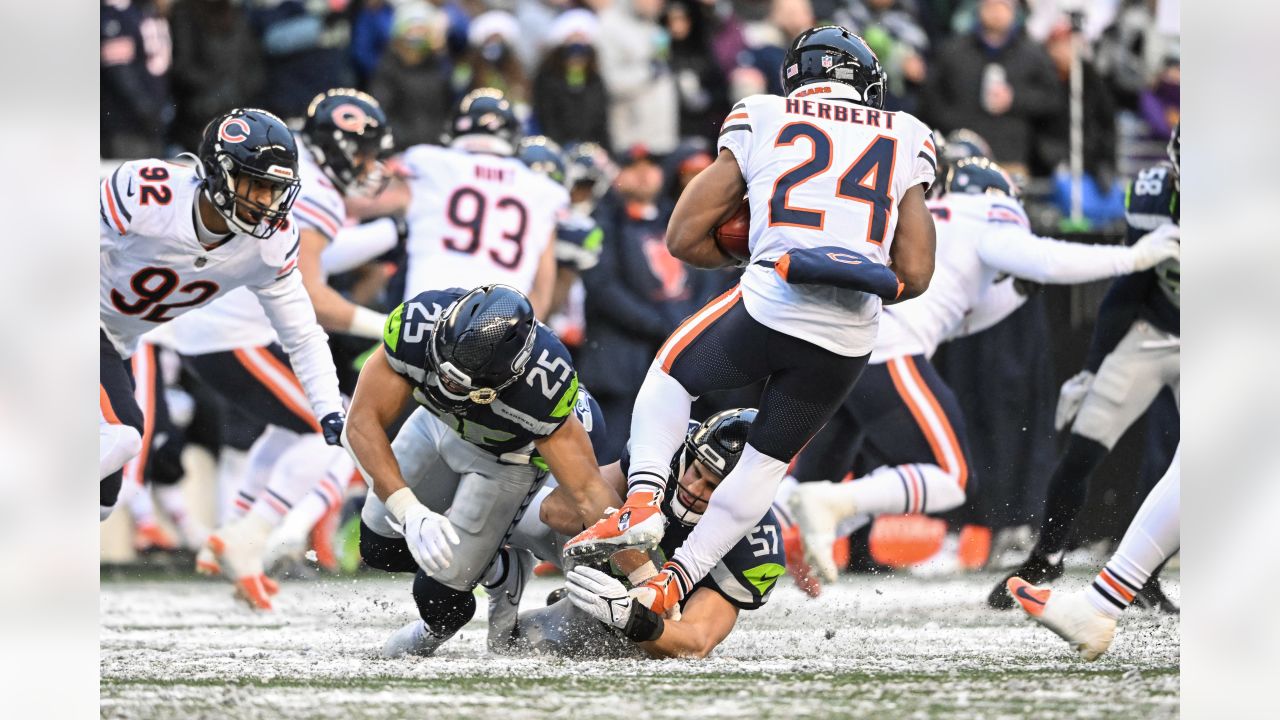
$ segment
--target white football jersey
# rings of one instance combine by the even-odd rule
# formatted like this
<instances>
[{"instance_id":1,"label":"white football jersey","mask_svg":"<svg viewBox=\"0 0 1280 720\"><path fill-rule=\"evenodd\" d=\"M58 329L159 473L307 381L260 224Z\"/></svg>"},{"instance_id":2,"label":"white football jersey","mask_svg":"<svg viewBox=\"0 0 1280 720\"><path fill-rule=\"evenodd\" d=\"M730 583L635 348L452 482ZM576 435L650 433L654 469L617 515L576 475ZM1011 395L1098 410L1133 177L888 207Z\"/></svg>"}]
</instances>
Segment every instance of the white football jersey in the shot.
<instances>
[{"instance_id":1,"label":"white football jersey","mask_svg":"<svg viewBox=\"0 0 1280 720\"><path fill-rule=\"evenodd\" d=\"M737 103L723 124L717 147L733 152L746 182L751 213L749 238L752 262L743 273L741 285L746 309L754 319L771 328L845 356L860 356L872 351L882 301L875 295L831 287L790 285L770 267L754 263L758 260L774 260L790 249L835 246L853 250L887 266L898 217L897 204L911 186L932 184L937 166L930 129L908 113L878 111L841 99L839 84L806 85L788 97L756 94Z\"/></svg>"},{"instance_id":2,"label":"white football jersey","mask_svg":"<svg viewBox=\"0 0 1280 720\"><path fill-rule=\"evenodd\" d=\"M1027 218L1018 201L1007 197L991 195L948 194L944 199L927 202L935 221L937 244L934 273L927 291L920 296L886 308L880 323L880 331L871 362L884 362L894 357L909 355L932 356L944 341L962 332L966 318L980 303L1002 272L984 261L981 250L984 238L1014 226L1024 234L1028 243L1038 241L1031 235Z\"/></svg>"},{"instance_id":3,"label":"white football jersey","mask_svg":"<svg viewBox=\"0 0 1280 720\"><path fill-rule=\"evenodd\" d=\"M299 242L297 228L291 223L263 241L243 234L209 251L197 239L195 210L200 181L194 169L153 159L126 162L100 184L100 322L116 347L126 358L136 350L138 336L242 286L266 287L289 275L296 265Z\"/></svg>"},{"instance_id":4,"label":"white football jersey","mask_svg":"<svg viewBox=\"0 0 1280 720\"><path fill-rule=\"evenodd\" d=\"M166 345L185 355L195 355L267 345L278 341L275 331L254 294L246 288L231 291L197 312L191 313L163 327L153 339L160 344ZM291 212L291 219L300 231L315 230L331 243L347 219L344 198L313 159L304 142L298 138L301 187Z\"/></svg>"},{"instance_id":5,"label":"white football jersey","mask_svg":"<svg viewBox=\"0 0 1280 720\"><path fill-rule=\"evenodd\" d=\"M564 187L529 169L517 159L469 152L420 144L405 151L402 160L410 174L408 182L412 197L406 217L409 228L407 245L408 261L405 294L407 300L426 290L459 287L467 289L490 283L505 283L528 294L532 288L541 257L553 239L557 218L568 206L568 194Z\"/></svg>"},{"instance_id":6,"label":"white football jersey","mask_svg":"<svg viewBox=\"0 0 1280 720\"><path fill-rule=\"evenodd\" d=\"M136 350L141 335L242 287L260 302L289 357L318 418L342 409L335 371L324 331L319 327L299 274L295 272L300 243L296 224L289 222L265 241L241 234L210 250L199 242L196 227L196 204L201 182L194 169L151 159L126 162L100 184L100 326L123 357L130 357Z\"/></svg>"}]
</instances>

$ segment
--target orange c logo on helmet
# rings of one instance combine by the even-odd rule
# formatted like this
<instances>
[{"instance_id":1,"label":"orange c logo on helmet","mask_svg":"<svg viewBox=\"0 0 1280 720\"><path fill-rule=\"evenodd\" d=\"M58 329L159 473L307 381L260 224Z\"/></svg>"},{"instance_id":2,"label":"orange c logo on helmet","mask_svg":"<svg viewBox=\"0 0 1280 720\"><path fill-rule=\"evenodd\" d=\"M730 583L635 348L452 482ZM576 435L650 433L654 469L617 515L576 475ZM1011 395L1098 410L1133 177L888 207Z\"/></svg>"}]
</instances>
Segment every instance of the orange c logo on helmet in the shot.
<instances>
[{"instance_id":1,"label":"orange c logo on helmet","mask_svg":"<svg viewBox=\"0 0 1280 720\"><path fill-rule=\"evenodd\" d=\"M250 127L246 120L236 117L232 117L224 120L220 126L218 135L221 140L225 142L234 144L244 142L250 135Z\"/></svg>"},{"instance_id":2,"label":"orange c logo on helmet","mask_svg":"<svg viewBox=\"0 0 1280 720\"><path fill-rule=\"evenodd\" d=\"M362 108L353 104L343 104L333 110L331 118L336 126L343 131L361 134L369 125L374 124Z\"/></svg>"}]
</instances>

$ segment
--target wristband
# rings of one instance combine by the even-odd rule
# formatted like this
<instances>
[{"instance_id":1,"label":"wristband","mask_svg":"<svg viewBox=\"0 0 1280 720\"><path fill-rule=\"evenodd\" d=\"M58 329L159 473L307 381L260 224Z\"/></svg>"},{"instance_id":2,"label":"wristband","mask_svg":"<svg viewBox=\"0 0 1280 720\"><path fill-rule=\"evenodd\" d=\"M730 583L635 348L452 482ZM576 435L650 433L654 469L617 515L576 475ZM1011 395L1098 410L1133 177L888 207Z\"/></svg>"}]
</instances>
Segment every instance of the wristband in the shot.
<instances>
[{"instance_id":1,"label":"wristband","mask_svg":"<svg viewBox=\"0 0 1280 720\"><path fill-rule=\"evenodd\" d=\"M643 642L656 640L663 634L665 621L662 616L636 602L632 606L632 610L626 624L622 629L623 635L632 641Z\"/></svg>"},{"instance_id":2,"label":"wristband","mask_svg":"<svg viewBox=\"0 0 1280 720\"><path fill-rule=\"evenodd\" d=\"M399 524L403 525L405 516L410 508L421 504L410 488L404 487L391 494L384 503L387 509Z\"/></svg>"},{"instance_id":3,"label":"wristband","mask_svg":"<svg viewBox=\"0 0 1280 720\"><path fill-rule=\"evenodd\" d=\"M364 338L377 339L382 339L386 315L362 306L356 305L354 311L351 322L347 332L351 335Z\"/></svg>"}]
</instances>

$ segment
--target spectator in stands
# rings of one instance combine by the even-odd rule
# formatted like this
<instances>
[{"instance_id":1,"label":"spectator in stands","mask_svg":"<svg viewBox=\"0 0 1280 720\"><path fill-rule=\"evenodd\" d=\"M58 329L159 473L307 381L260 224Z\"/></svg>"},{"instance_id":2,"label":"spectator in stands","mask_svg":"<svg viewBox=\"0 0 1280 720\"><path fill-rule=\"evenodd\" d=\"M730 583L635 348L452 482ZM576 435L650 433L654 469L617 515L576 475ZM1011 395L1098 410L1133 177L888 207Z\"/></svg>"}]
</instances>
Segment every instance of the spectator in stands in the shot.
<instances>
[{"instance_id":1,"label":"spectator in stands","mask_svg":"<svg viewBox=\"0 0 1280 720\"><path fill-rule=\"evenodd\" d=\"M1083 59L1082 63L1084 161L1084 172L1104 187L1109 186L1114 172L1116 152L1116 106L1107 85L1090 61ZM1034 175L1045 176L1069 160L1070 104L1069 80L1072 56L1072 44L1070 24L1065 19L1050 32L1046 48L1060 82L1058 109L1048 115L1039 135L1039 166L1033 167Z\"/></svg>"},{"instance_id":2,"label":"spectator in stands","mask_svg":"<svg viewBox=\"0 0 1280 720\"><path fill-rule=\"evenodd\" d=\"M972 34L954 37L942 45L932 66L921 109L922 119L944 130L966 127L990 140L996 159L1012 172L1025 171L1034 151L1034 124L1058 109L1061 87L1047 54L1024 34L1018 22L1015 0L980 0L977 26Z\"/></svg>"},{"instance_id":3,"label":"spectator in stands","mask_svg":"<svg viewBox=\"0 0 1280 720\"><path fill-rule=\"evenodd\" d=\"M164 156L168 132L175 113L169 89L169 74L172 56L167 22L151 0L104 0L100 9L100 24L101 152L103 157L128 159Z\"/></svg>"},{"instance_id":4,"label":"spectator in stands","mask_svg":"<svg viewBox=\"0 0 1280 720\"><path fill-rule=\"evenodd\" d=\"M396 142L401 149L418 144L439 142L453 104L450 83L451 67L445 51L447 19L446 14L431 3L420 1L402 4L396 11L392 29L391 43L370 85L370 92L379 100L395 132Z\"/></svg>"},{"instance_id":5,"label":"spectator in stands","mask_svg":"<svg viewBox=\"0 0 1280 720\"><path fill-rule=\"evenodd\" d=\"M504 11L493 10L480 15L471 21L468 33L468 50L455 68L453 81L455 94L463 94L477 88L490 87L500 89L522 116L527 110L530 94L529 84L520 61L513 48L522 41L519 26L514 16Z\"/></svg>"},{"instance_id":6,"label":"spectator in stands","mask_svg":"<svg viewBox=\"0 0 1280 720\"><path fill-rule=\"evenodd\" d=\"M395 9L389 0L366 0L356 14L352 23L351 58L359 87L366 87L376 71L379 63L390 42Z\"/></svg>"},{"instance_id":7,"label":"spectator in stands","mask_svg":"<svg viewBox=\"0 0 1280 720\"><path fill-rule=\"evenodd\" d=\"M552 31L559 17L573 4L571 0L515 0L513 11L521 31L521 40L516 46L517 53L527 74L535 73L544 55L555 43L551 38Z\"/></svg>"},{"instance_id":8,"label":"spectator in stands","mask_svg":"<svg viewBox=\"0 0 1280 720\"><path fill-rule=\"evenodd\" d=\"M798 35L816 24L810 0L772 0L767 21L748 23L743 30L746 47L739 55L738 64L755 69L756 73L735 73L736 77L730 79L736 84L734 95L755 94L751 91L783 95L779 69L791 41ZM762 78L765 84L763 89L756 90L750 85Z\"/></svg>"},{"instance_id":9,"label":"spectator in stands","mask_svg":"<svg viewBox=\"0 0 1280 720\"><path fill-rule=\"evenodd\" d=\"M350 86L355 80L348 53L351 31L350 22L345 12L346 0L335 0L330 3L312 3L301 0L261 0L251 5L250 18L259 31L266 60L266 89L262 97L263 107L286 119L302 117L311 100L319 93L334 87Z\"/></svg>"},{"instance_id":10,"label":"spectator in stands","mask_svg":"<svg viewBox=\"0 0 1280 720\"><path fill-rule=\"evenodd\" d=\"M172 80L177 109L172 140L186 151L195 151L205 126L211 118L233 107L258 104L265 77L259 42L240 4L229 0L178 0L172 8L170 22L174 48Z\"/></svg>"},{"instance_id":11,"label":"spectator in stands","mask_svg":"<svg viewBox=\"0 0 1280 720\"><path fill-rule=\"evenodd\" d=\"M597 218L605 232L605 241L598 265L582 274L585 290L586 342L578 354L578 368L582 380L601 405L609 432L608 456L617 456L629 432L632 405L648 367L662 343L683 318L695 311L706 298L698 284L699 272L670 255L663 240L673 203L663 195L664 177L659 165L643 146L633 146L626 154L615 184L622 203L602 206Z\"/></svg>"},{"instance_id":12,"label":"spectator in stands","mask_svg":"<svg viewBox=\"0 0 1280 720\"><path fill-rule=\"evenodd\" d=\"M850 0L847 5L836 12L835 21L861 35L876 54L886 71L888 82L886 108L914 113L927 73L926 56L929 51L929 38L916 19L900 0Z\"/></svg>"},{"instance_id":13,"label":"spectator in stands","mask_svg":"<svg viewBox=\"0 0 1280 720\"><path fill-rule=\"evenodd\" d=\"M682 137L700 137L713 142L729 109L723 74L711 55L708 10L704 4L695 0L670 0L662 17L662 21L671 37L671 65L675 77L679 103L679 132Z\"/></svg>"},{"instance_id":14,"label":"spectator in stands","mask_svg":"<svg viewBox=\"0 0 1280 720\"><path fill-rule=\"evenodd\" d=\"M1174 125L1178 124L1180 115L1180 61L1177 56L1167 57L1160 72L1152 84L1139 94L1139 109L1142 117L1150 129L1149 137L1157 140L1169 137Z\"/></svg>"},{"instance_id":15,"label":"spectator in stands","mask_svg":"<svg viewBox=\"0 0 1280 720\"><path fill-rule=\"evenodd\" d=\"M615 150L620 153L636 143L644 143L653 153L666 154L673 150L678 143L678 94L669 61L670 51L667 33L656 23L662 9L662 0L602 0L597 4L606 5L599 13L601 37L609 39L597 46L601 73L609 96L609 134Z\"/></svg>"},{"instance_id":16,"label":"spectator in stands","mask_svg":"<svg viewBox=\"0 0 1280 720\"><path fill-rule=\"evenodd\" d=\"M557 18L549 33L550 48L538 68L533 85L533 116L539 131L564 145L585 141L595 142L603 147L610 147L608 129L608 95L599 69L597 53L594 45L599 29L599 23L594 14L584 9L574 9L566 12Z\"/></svg>"}]
</instances>

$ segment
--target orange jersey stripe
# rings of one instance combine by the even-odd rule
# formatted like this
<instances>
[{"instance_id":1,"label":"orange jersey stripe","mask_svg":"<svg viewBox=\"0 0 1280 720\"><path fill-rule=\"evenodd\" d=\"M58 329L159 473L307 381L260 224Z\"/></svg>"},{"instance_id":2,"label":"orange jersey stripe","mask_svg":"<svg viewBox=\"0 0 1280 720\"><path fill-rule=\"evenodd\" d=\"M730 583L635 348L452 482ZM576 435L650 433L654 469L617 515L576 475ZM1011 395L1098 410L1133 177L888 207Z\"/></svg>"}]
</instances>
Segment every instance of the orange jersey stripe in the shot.
<instances>
[{"instance_id":1,"label":"orange jersey stripe","mask_svg":"<svg viewBox=\"0 0 1280 720\"><path fill-rule=\"evenodd\" d=\"M124 467L124 477L140 486L144 484L145 470L154 433L155 397L154 389L155 358L153 346L143 342L131 360L136 385L135 398L143 412L142 448L138 455L134 456Z\"/></svg>"},{"instance_id":2,"label":"orange jersey stripe","mask_svg":"<svg viewBox=\"0 0 1280 720\"><path fill-rule=\"evenodd\" d=\"M964 454L951 424L936 398L919 373L915 358L911 357L908 363L909 371L919 386L927 401L932 407L945 434L947 442L955 456L957 467L953 468L948 467L949 463L944 462L940 463L944 470L956 473L959 485L963 490L966 485L969 472Z\"/></svg>"},{"instance_id":3,"label":"orange jersey stripe","mask_svg":"<svg viewBox=\"0 0 1280 720\"><path fill-rule=\"evenodd\" d=\"M1110 586L1123 598L1128 602L1132 602L1134 598L1134 594L1126 588L1118 581L1112 577L1108 571L1105 569L1100 573L1100 577Z\"/></svg>"},{"instance_id":4,"label":"orange jersey stripe","mask_svg":"<svg viewBox=\"0 0 1280 720\"><path fill-rule=\"evenodd\" d=\"M109 187L104 187L104 195L107 201L108 208L119 233L122 235L126 233L123 223L120 218L114 201L112 189ZM110 179L102 181L104 186L110 184Z\"/></svg>"},{"instance_id":5,"label":"orange jersey stripe","mask_svg":"<svg viewBox=\"0 0 1280 720\"><path fill-rule=\"evenodd\" d=\"M723 294L680 326L659 352L659 357L665 356L661 366L664 372L670 372L674 362L689 344L701 334L709 326L735 306L740 296L740 288L736 286ZM707 312L722 300L734 295L733 300L716 309ZM688 326L688 331L682 336L680 335ZM675 344L671 346L672 340L678 337Z\"/></svg>"},{"instance_id":6,"label":"orange jersey stripe","mask_svg":"<svg viewBox=\"0 0 1280 720\"><path fill-rule=\"evenodd\" d=\"M725 120L725 123L738 119L749 119L749 115L745 112L740 112L729 115Z\"/></svg>"},{"instance_id":7,"label":"orange jersey stripe","mask_svg":"<svg viewBox=\"0 0 1280 720\"><path fill-rule=\"evenodd\" d=\"M108 423L116 425L122 424L112 407L110 399L104 386L100 385L100 411Z\"/></svg>"},{"instance_id":8,"label":"orange jersey stripe","mask_svg":"<svg viewBox=\"0 0 1280 720\"><path fill-rule=\"evenodd\" d=\"M289 393L287 388L283 387L259 366L260 356L244 349L238 349L233 352L242 365L288 409L303 420L316 431L320 430L319 425L307 410L299 405ZM252 350L271 356L259 348ZM289 373L284 377L291 378L296 383L296 379Z\"/></svg>"}]
</instances>

